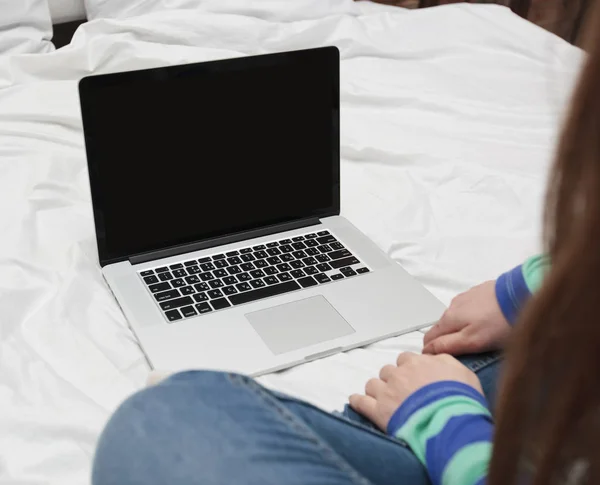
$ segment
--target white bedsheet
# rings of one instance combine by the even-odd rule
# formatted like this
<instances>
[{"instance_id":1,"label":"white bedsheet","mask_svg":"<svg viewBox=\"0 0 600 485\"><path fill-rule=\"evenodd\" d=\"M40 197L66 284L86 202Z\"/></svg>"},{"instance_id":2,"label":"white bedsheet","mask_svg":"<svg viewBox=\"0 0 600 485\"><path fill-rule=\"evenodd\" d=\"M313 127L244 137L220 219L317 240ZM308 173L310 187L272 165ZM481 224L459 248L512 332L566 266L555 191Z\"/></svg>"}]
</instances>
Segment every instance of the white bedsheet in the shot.
<instances>
[{"instance_id":1,"label":"white bedsheet","mask_svg":"<svg viewBox=\"0 0 600 485\"><path fill-rule=\"evenodd\" d=\"M342 212L447 304L454 294L511 267L539 249L540 217L544 183L565 103L582 60L580 51L499 7L457 5L414 12L347 0L343 11L338 0L334 15L298 10L298 21L262 11L242 15L176 10L122 20L98 20L82 26L71 46L49 54L0 59L0 484L87 484L95 442L107 418L121 400L145 384L149 369L101 275L96 252L76 81L85 74L335 44L342 50ZM417 332L262 378L262 383L309 400L327 409L340 408L351 392L360 391L365 381L403 350L420 350L422 334Z\"/></svg>"}]
</instances>

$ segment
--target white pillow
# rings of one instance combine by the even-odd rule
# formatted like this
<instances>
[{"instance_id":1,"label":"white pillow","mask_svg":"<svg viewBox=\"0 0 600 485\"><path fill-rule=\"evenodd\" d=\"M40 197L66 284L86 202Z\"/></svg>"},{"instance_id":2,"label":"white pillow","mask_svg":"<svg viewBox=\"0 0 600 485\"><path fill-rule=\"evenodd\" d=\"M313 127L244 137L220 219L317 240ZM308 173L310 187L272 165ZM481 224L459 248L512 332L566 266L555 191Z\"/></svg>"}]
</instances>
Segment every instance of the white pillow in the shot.
<instances>
[{"instance_id":1,"label":"white pillow","mask_svg":"<svg viewBox=\"0 0 600 485\"><path fill-rule=\"evenodd\" d=\"M84 20L86 17L84 0L49 0L49 6L53 24L57 24L62 23L79 20Z\"/></svg>"},{"instance_id":2,"label":"white pillow","mask_svg":"<svg viewBox=\"0 0 600 485\"><path fill-rule=\"evenodd\" d=\"M302 12L308 18L316 18L324 15L347 11L348 5L352 5L354 0L85 0L87 16L89 20L100 18L126 18L161 10L176 9L200 9L207 12L244 14L261 18L284 20L290 18L298 19L297 12Z\"/></svg>"},{"instance_id":3,"label":"white pillow","mask_svg":"<svg viewBox=\"0 0 600 485\"><path fill-rule=\"evenodd\" d=\"M43 53L53 51L54 47L50 40L52 36L52 23L47 0L0 0L0 54Z\"/></svg>"}]
</instances>

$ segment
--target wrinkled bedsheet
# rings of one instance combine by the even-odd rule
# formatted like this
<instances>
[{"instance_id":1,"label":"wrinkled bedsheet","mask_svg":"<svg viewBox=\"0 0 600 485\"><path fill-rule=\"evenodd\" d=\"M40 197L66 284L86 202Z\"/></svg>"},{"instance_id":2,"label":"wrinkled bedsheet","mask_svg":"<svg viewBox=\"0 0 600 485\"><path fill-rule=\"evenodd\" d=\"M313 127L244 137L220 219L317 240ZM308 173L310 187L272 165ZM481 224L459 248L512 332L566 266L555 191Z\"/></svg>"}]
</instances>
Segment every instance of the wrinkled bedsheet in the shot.
<instances>
[{"instance_id":1,"label":"wrinkled bedsheet","mask_svg":"<svg viewBox=\"0 0 600 485\"><path fill-rule=\"evenodd\" d=\"M103 278L98 264L77 91L77 79L88 74L255 54L334 44L341 50L342 144L342 213L447 304L459 292L480 281L494 277L540 249L539 234L545 182L561 120L583 57L578 49L497 6L457 5L414 11L366 3L336 0L333 11L323 11L324 0L288 11L263 9L243 11L179 10L152 13L123 20L96 20L81 27L70 46L52 53L0 58L0 485L87 484L95 442L106 420L119 402L144 385L150 370ZM423 333L416 332L261 378L265 385L299 396L330 410L342 407L349 394L361 390L365 381L403 350L420 351Z\"/></svg>"}]
</instances>

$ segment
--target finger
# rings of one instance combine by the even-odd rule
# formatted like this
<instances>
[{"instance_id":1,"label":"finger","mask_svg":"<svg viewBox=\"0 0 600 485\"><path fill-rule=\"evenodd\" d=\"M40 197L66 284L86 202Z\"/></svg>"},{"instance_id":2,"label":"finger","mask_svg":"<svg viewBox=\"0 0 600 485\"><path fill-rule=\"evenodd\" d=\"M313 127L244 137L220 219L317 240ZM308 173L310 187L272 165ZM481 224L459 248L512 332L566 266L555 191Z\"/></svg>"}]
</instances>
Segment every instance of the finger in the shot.
<instances>
[{"instance_id":1,"label":"finger","mask_svg":"<svg viewBox=\"0 0 600 485\"><path fill-rule=\"evenodd\" d=\"M438 323L425 334L424 341L424 345L428 345L431 341L443 335L454 333L459 331L463 329L466 325L466 323L459 321L452 317L452 313L447 310L442 316Z\"/></svg>"},{"instance_id":2,"label":"finger","mask_svg":"<svg viewBox=\"0 0 600 485\"><path fill-rule=\"evenodd\" d=\"M416 357L417 354L416 354L412 352L404 352L400 354L399 355L397 359L397 366L400 366L405 364Z\"/></svg>"},{"instance_id":3,"label":"finger","mask_svg":"<svg viewBox=\"0 0 600 485\"><path fill-rule=\"evenodd\" d=\"M458 355L466 353L470 351L469 347L469 343L464 333L460 332L442 336L428 343L423 350L423 354L443 354Z\"/></svg>"},{"instance_id":4,"label":"finger","mask_svg":"<svg viewBox=\"0 0 600 485\"><path fill-rule=\"evenodd\" d=\"M364 395L358 394L352 394L349 399L349 403L352 409L358 413L373 421L376 415L376 411L377 401L372 397Z\"/></svg>"},{"instance_id":5,"label":"finger","mask_svg":"<svg viewBox=\"0 0 600 485\"><path fill-rule=\"evenodd\" d=\"M371 378L367 383L365 387L365 391L366 395L370 396L375 398L380 395L387 385L381 380L377 378Z\"/></svg>"},{"instance_id":6,"label":"finger","mask_svg":"<svg viewBox=\"0 0 600 485\"><path fill-rule=\"evenodd\" d=\"M397 369L397 366L391 365L385 365L381 370L379 376L380 379L385 382L388 382L389 380Z\"/></svg>"}]
</instances>

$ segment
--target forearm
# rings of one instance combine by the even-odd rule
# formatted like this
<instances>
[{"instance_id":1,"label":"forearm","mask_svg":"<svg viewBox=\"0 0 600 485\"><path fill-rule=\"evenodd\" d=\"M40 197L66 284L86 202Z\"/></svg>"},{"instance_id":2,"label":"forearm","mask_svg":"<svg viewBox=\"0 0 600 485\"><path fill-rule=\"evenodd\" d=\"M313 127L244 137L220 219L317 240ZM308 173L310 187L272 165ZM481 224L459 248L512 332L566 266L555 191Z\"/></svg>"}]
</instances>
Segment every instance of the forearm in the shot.
<instances>
[{"instance_id":1,"label":"forearm","mask_svg":"<svg viewBox=\"0 0 600 485\"><path fill-rule=\"evenodd\" d=\"M452 381L442 381L425 387L412 394L394 414L388 425L388 433L407 442L411 449L427 469L433 485L477 485L485 483L492 447L493 422L484 397L474 389L464 384Z\"/></svg>"}]
</instances>

